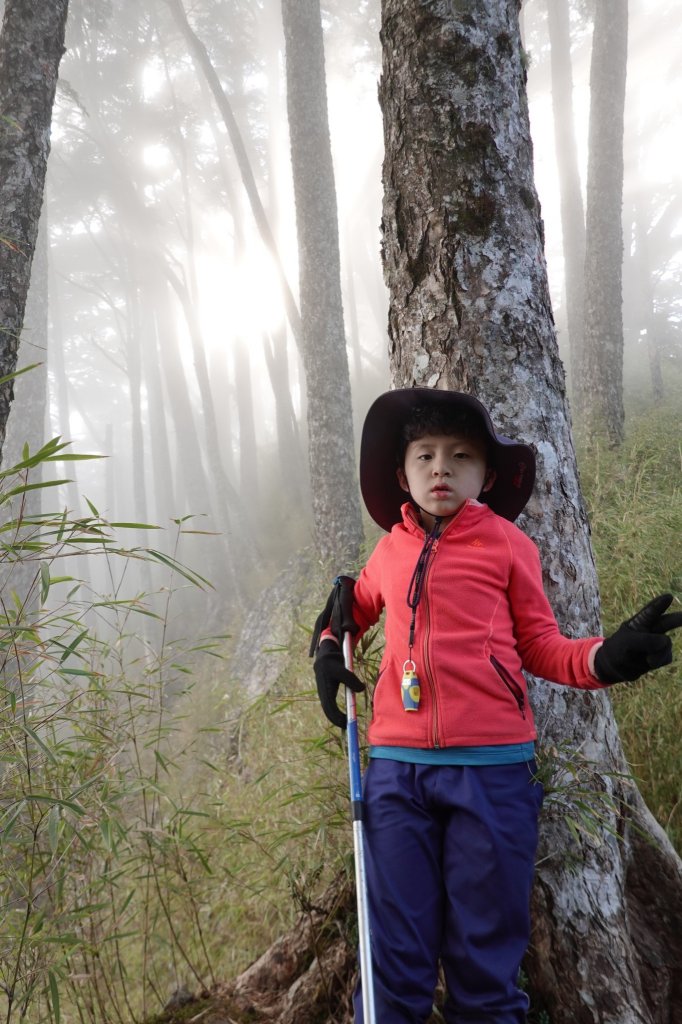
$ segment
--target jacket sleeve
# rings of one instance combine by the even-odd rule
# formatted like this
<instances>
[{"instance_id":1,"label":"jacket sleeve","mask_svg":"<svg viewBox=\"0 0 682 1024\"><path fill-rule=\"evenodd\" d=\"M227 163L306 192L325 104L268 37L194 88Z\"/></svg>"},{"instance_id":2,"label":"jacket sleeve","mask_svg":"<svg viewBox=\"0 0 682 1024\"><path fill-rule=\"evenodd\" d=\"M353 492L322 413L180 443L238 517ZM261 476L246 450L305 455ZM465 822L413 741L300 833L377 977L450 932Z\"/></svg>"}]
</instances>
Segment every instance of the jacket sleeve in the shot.
<instances>
[{"instance_id":1,"label":"jacket sleeve","mask_svg":"<svg viewBox=\"0 0 682 1024\"><path fill-rule=\"evenodd\" d=\"M601 642L602 638L570 639L561 633L543 587L540 558L536 545L519 531L512 545L512 556L508 591L518 649L524 668L532 674L550 681L583 689L600 689L606 686L589 669L590 651Z\"/></svg>"},{"instance_id":2,"label":"jacket sleeve","mask_svg":"<svg viewBox=\"0 0 682 1024\"><path fill-rule=\"evenodd\" d=\"M361 572L355 586L353 612L356 621L360 629L355 640L360 638L366 631L378 622L384 607L384 600L382 584L382 567L385 563L390 545L390 536L384 536L379 542Z\"/></svg>"},{"instance_id":3,"label":"jacket sleeve","mask_svg":"<svg viewBox=\"0 0 682 1024\"><path fill-rule=\"evenodd\" d=\"M353 604L353 617L360 630L352 638L355 645L365 632L379 621L384 605L381 583L381 569L389 540L387 535L381 539L365 566L361 571L354 587ZM320 640L335 639L329 628L322 632Z\"/></svg>"}]
</instances>

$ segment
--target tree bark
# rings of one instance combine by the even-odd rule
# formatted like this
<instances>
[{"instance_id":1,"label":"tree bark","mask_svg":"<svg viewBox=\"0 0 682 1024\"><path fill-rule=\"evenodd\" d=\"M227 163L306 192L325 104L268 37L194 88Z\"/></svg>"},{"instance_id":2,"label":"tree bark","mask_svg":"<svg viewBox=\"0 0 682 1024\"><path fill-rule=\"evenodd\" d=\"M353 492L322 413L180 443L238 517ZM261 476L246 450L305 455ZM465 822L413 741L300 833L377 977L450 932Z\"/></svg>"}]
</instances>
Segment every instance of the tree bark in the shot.
<instances>
[{"instance_id":1,"label":"tree bark","mask_svg":"<svg viewBox=\"0 0 682 1024\"><path fill-rule=\"evenodd\" d=\"M15 400L8 420L3 462L4 468L21 461L23 445L28 444L30 451L34 453L44 444L47 407L48 303L48 248L47 209L44 205L41 213L25 310L25 314L17 361L17 368L34 367L15 383ZM41 495L39 489L25 496L25 513L30 515L39 514L41 510ZM42 468L38 466L31 473L32 483L42 479Z\"/></svg>"},{"instance_id":2,"label":"tree bark","mask_svg":"<svg viewBox=\"0 0 682 1024\"><path fill-rule=\"evenodd\" d=\"M328 120L323 36L319 0L281 0L285 40L288 114L299 254L299 286L307 401L309 459L313 510L317 547L323 559L337 566L358 558L363 533L355 467L352 407L341 292L337 209Z\"/></svg>"},{"instance_id":3,"label":"tree bark","mask_svg":"<svg viewBox=\"0 0 682 1024\"><path fill-rule=\"evenodd\" d=\"M0 40L0 377L14 373L42 202L46 169L50 145L50 126L59 65L63 53L68 0L53 0L49 3L36 3L32 0L6 0ZM13 392L11 381L0 385L0 459Z\"/></svg>"},{"instance_id":4,"label":"tree bark","mask_svg":"<svg viewBox=\"0 0 682 1024\"><path fill-rule=\"evenodd\" d=\"M15 400L11 406L2 461L3 470L9 468L22 460L23 449L26 444L32 454L36 452L44 445L47 402L48 265L48 239L46 210L43 206L25 311L25 319L18 356L18 367L34 367L15 382ZM0 590L8 601L8 595L11 591L19 600L27 620L38 605L39 597L39 564L30 558L16 559L8 558L0 567ZM13 520L18 524L23 521L23 527L18 527L16 536L26 539L36 532L36 528L24 520L39 516L42 510L42 490L38 488L18 496L2 509L2 521ZM27 480L31 484L40 484L44 477L44 466L38 465L31 470ZM5 661L3 672L8 673L8 665Z\"/></svg>"},{"instance_id":5,"label":"tree bark","mask_svg":"<svg viewBox=\"0 0 682 1024\"><path fill-rule=\"evenodd\" d=\"M580 426L587 434L605 436L613 446L621 444L624 434L622 288L623 242L622 227L624 109L627 57L628 15L627 0L600 0L595 9L590 81L591 98L587 182L586 224L584 357L577 373L576 392L579 398Z\"/></svg>"},{"instance_id":6,"label":"tree bark","mask_svg":"<svg viewBox=\"0 0 682 1024\"><path fill-rule=\"evenodd\" d=\"M384 266L390 293L390 362L395 386L419 384L472 391L486 403L502 431L536 445L539 481L521 523L541 546L547 591L562 628L570 635L593 635L599 631L599 597L585 509L581 496L548 291L541 217L533 179L532 154L518 24L518 0L479 0L467 5L383 0L383 72L380 90L385 136ZM534 901L535 934L528 968L533 990L555 1024L668 1022L682 1020L679 968L682 945L675 922L682 898L681 863L643 804L634 786L610 773L624 771L625 762L608 698L539 682L532 691L545 756L554 760L556 784L562 758L551 752L567 749L600 765L595 784L614 800L614 810L604 809L606 824L618 839L603 831L597 841L571 840L564 816L546 808Z\"/></svg>"}]
</instances>

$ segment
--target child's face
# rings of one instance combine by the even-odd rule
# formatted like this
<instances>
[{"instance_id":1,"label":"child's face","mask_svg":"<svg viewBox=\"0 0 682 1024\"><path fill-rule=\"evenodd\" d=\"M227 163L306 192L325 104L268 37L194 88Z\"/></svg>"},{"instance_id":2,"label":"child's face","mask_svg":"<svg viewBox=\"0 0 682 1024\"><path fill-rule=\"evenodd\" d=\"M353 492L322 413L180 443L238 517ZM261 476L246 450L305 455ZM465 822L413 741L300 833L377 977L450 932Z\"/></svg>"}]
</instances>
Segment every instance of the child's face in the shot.
<instances>
[{"instance_id":1,"label":"child's face","mask_svg":"<svg viewBox=\"0 0 682 1024\"><path fill-rule=\"evenodd\" d=\"M409 443L405 453L404 468L397 471L399 483L427 514L426 526L431 529L434 517L451 518L468 498L474 499L493 485L495 477L494 471L488 470L485 443L476 438L469 438L459 435L428 435Z\"/></svg>"}]
</instances>

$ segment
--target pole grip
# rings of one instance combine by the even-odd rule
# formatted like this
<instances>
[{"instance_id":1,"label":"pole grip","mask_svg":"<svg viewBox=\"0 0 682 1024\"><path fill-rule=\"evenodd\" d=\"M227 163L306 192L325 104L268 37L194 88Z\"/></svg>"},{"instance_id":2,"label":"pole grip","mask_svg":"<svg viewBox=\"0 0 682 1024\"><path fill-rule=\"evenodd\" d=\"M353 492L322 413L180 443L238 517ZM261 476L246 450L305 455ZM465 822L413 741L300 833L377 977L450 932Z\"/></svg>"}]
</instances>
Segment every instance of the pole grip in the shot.
<instances>
[{"instance_id":1,"label":"pole grip","mask_svg":"<svg viewBox=\"0 0 682 1024\"><path fill-rule=\"evenodd\" d=\"M340 575L335 578L336 597L335 606L332 616L332 628L338 626L339 634L345 637L347 633L354 635L360 630L353 616L353 602L355 582L354 578L346 575Z\"/></svg>"}]
</instances>

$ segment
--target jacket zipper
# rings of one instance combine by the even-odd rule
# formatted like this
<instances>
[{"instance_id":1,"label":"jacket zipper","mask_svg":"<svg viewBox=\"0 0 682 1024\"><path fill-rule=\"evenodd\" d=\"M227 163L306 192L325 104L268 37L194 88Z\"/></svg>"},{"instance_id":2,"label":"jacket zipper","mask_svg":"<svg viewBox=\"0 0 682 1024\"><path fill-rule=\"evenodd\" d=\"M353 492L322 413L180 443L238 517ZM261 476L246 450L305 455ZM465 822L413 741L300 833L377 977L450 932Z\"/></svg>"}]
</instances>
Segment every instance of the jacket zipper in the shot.
<instances>
[{"instance_id":1,"label":"jacket zipper","mask_svg":"<svg viewBox=\"0 0 682 1024\"><path fill-rule=\"evenodd\" d=\"M434 543L424 582L424 597L423 612L425 621L424 626L424 641L423 645L424 661L424 669L432 698L433 706L433 721L432 736L434 748L440 748L440 737L439 720L436 685L431 670L429 655L430 622L428 582L432 567L435 562L439 544L446 532L453 527L454 523L458 520L467 506L466 501Z\"/></svg>"},{"instance_id":2,"label":"jacket zipper","mask_svg":"<svg viewBox=\"0 0 682 1024\"><path fill-rule=\"evenodd\" d=\"M492 653L489 657L491 663L502 683L511 694L517 705L520 713L525 720L526 717L524 693L516 681Z\"/></svg>"},{"instance_id":3,"label":"jacket zipper","mask_svg":"<svg viewBox=\"0 0 682 1024\"><path fill-rule=\"evenodd\" d=\"M428 589L428 581L430 573L437 551L439 540L435 540L433 551L433 557L427 568L427 575L425 580L423 612L424 616L424 642L423 646L424 658L424 668L432 697L433 711L433 721L432 736L435 749L440 747L439 722L436 687L431 670L429 655L430 621Z\"/></svg>"}]
</instances>

